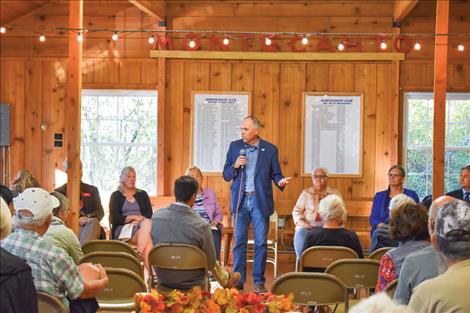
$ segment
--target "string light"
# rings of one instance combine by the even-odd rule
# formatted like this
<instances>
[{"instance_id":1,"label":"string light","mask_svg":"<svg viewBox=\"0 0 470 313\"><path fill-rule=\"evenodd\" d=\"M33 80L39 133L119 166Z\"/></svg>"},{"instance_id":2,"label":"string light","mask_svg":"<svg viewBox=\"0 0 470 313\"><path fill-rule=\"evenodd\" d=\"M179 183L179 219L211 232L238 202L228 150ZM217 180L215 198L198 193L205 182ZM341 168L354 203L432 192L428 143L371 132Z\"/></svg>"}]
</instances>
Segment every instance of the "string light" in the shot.
<instances>
[{"instance_id":1,"label":"string light","mask_svg":"<svg viewBox=\"0 0 470 313\"><path fill-rule=\"evenodd\" d=\"M189 42L189 44L188 44L190 48L195 48L196 44L196 43L192 38Z\"/></svg>"},{"instance_id":2,"label":"string light","mask_svg":"<svg viewBox=\"0 0 470 313\"><path fill-rule=\"evenodd\" d=\"M305 36L307 35L304 35L301 41L301 42L303 45L307 45L309 41L307 37Z\"/></svg>"},{"instance_id":3,"label":"string light","mask_svg":"<svg viewBox=\"0 0 470 313\"><path fill-rule=\"evenodd\" d=\"M272 44L272 40L268 37L266 37L265 40L265 44L266 46L270 46Z\"/></svg>"},{"instance_id":4,"label":"string light","mask_svg":"<svg viewBox=\"0 0 470 313\"><path fill-rule=\"evenodd\" d=\"M2 26L0 28L0 33L4 34L5 32L6 34L6 27Z\"/></svg>"},{"instance_id":5,"label":"string light","mask_svg":"<svg viewBox=\"0 0 470 313\"><path fill-rule=\"evenodd\" d=\"M154 35L151 35L148 39L148 43L150 44L154 44L155 43L155 39Z\"/></svg>"},{"instance_id":6,"label":"string light","mask_svg":"<svg viewBox=\"0 0 470 313\"><path fill-rule=\"evenodd\" d=\"M465 48L463 44L459 44L457 49L459 50L457 51L463 52Z\"/></svg>"},{"instance_id":7,"label":"string light","mask_svg":"<svg viewBox=\"0 0 470 313\"><path fill-rule=\"evenodd\" d=\"M384 50L387 48L387 42L386 44L385 40L383 40L380 45L380 47L383 51Z\"/></svg>"},{"instance_id":8,"label":"string light","mask_svg":"<svg viewBox=\"0 0 470 313\"><path fill-rule=\"evenodd\" d=\"M112 40L115 41L116 41L120 38L119 37L117 32L114 32L112 36Z\"/></svg>"},{"instance_id":9,"label":"string light","mask_svg":"<svg viewBox=\"0 0 470 313\"><path fill-rule=\"evenodd\" d=\"M343 51L345 48L344 44L341 42L338 44L338 49L339 51Z\"/></svg>"},{"instance_id":10,"label":"string light","mask_svg":"<svg viewBox=\"0 0 470 313\"><path fill-rule=\"evenodd\" d=\"M223 40L223 44L227 46L228 44L229 46L230 41L228 37L226 35Z\"/></svg>"},{"instance_id":11,"label":"string light","mask_svg":"<svg viewBox=\"0 0 470 313\"><path fill-rule=\"evenodd\" d=\"M44 34L42 32L39 37L39 41L41 42L45 42L46 38Z\"/></svg>"},{"instance_id":12,"label":"string light","mask_svg":"<svg viewBox=\"0 0 470 313\"><path fill-rule=\"evenodd\" d=\"M418 51L421 49L421 44L418 42L416 42L414 46L414 49Z\"/></svg>"},{"instance_id":13,"label":"string light","mask_svg":"<svg viewBox=\"0 0 470 313\"><path fill-rule=\"evenodd\" d=\"M81 32L78 32L77 35L77 41L82 42L83 40L83 36Z\"/></svg>"}]
</instances>

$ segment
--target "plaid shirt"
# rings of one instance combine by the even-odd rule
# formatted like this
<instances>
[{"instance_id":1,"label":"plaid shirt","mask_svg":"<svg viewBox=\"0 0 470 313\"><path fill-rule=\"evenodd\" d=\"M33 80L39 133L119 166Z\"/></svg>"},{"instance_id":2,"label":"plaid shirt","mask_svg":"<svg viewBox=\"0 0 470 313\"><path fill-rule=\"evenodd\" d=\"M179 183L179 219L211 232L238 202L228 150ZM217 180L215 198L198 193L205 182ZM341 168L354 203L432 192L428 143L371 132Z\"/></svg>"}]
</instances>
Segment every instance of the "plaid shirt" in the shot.
<instances>
[{"instance_id":1,"label":"plaid shirt","mask_svg":"<svg viewBox=\"0 0 470 313\"><path fill-rule=\"evenodd\" d=\"M77 299L82 292L84 287L81 276L71 257L66 254L65 251L53 245L42 238L35 232L19 228L15 228L17 229L1 242L1 246L10 253L26 260L32 270L32 274L35 286L37 291L44 292L58 297L68 309L69 305L68 299Z\"/></svg>"}]
</instances>

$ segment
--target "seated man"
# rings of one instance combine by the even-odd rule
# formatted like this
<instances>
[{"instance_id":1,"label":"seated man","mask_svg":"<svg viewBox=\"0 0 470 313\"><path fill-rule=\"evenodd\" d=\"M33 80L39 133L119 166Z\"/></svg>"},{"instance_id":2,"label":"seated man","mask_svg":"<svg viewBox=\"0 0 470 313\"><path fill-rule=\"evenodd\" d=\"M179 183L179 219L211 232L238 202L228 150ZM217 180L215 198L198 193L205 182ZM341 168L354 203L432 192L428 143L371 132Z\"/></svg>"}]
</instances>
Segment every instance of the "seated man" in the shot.
<instances>
[{"instance_id":1,"label":"seated man","mask_svg":"<svg viewBox=\"0 0 470 313\"><path fill-rule=\"evenodd\" d=\"M400 277L396 291L394 295L394 301L407 305L409 302L413 289L423 281L436 277L445 271L447 267L442 256L430 245L430 246L424 248L416 251L407 256L404 261L400 273ZM431 237L434 234L436 217L439 210L443 205L454 200L454 198L447 196L442 196L435 200L430 207L428 214L428 231Z\"/></svg>"},{"instance_id":2,"label":"seated man","mask_svg":"<svg viewBox=\"0 0 470 313\"><path fill-rule=\"evenodd\" d=\"M59 206L59 200L52 196L46 191L40 188L28 188L14 199L16 214L14 219L16 228L14 232L1 242L2 248L26 261L31 268L35 286L37 291L50 294L59 298L67 309L70 305L70 312L96 312L98 306L96 301L93 297L106 287L108 280L105 270L99 265L83 264L78 268L64 250L53 245L42 238L51 224L53 207ZM82 279L81 271L86 272L88 277L92 275L93 279ZM95 273L89 276L90 271Z\"/></svg>"},{"instance_id":3,"label":"seated man","mask_svg":"<svg viewBox=\"0 0 470 313\"><path fill-rule=\"evenodd\" d=\"M100 196L97 187L85 183L81 181L80 184L80 205L79 230L78 237L81 245L83 245L90 240L97 239L100 237L100 230L101 232L100 221L104 215L104 211L101 202ZM57 192L67 196L67 183L56 189ZM80 180L82 177L83 173L81 160L80 163ZM64 161L64 168L67 172L67 161Z\"/></svg>"},{"instance_id":4,"label":"seated man","mask_svg":"<svg viewBox=\"0 0 470 313\"><path fill-rule=\"evenodd\" d=\"M410 300L409 307L417 313L441 312L466 313L470 311L470 298L468 295L468 283L470 280L470 204L461 200L454 200L444 205L439 211L436 220L435 231L431 237L432 245L444 256L448 268L445 273L432 279L423 282L415 288Z\"/></svg>"},{"instance_id":5,"label":"seated man","mask_svg":"<svg viewBox=\"0 0 470 313\"><path fill-rule=\"evenodd\" d=\"M165 208L160 209L155 212L152 217L152 240L154 245L165 243L181 243L194 245L201 249L206 255L209 268L218 282L224 287L233 287L238 281L240 277L239 273L228 274L216 261L215 252L210 225L201 218L192 207L195 202L196 195L198 188L198 184L196 180L189 176L182 176L175 181L174 188L174 193L176 202ZM164 287L174 289L188 290L197 285L203 286L204 282L204 270L184 271L167 270L156 268L159 283Z\"/></svg>"},{"instance_id":6,"label":"seated man","mask_svg":"<svg viewBox=\"0 0 470 313\"><path fill-rule=\"evenodd\" d=\"M470 203L470 165L467 165L463 167L462 166L460 174L459 183L461 188L447 193L447 195L453 197L457 199L464 200Z\"/></svg>"}]
</instances>

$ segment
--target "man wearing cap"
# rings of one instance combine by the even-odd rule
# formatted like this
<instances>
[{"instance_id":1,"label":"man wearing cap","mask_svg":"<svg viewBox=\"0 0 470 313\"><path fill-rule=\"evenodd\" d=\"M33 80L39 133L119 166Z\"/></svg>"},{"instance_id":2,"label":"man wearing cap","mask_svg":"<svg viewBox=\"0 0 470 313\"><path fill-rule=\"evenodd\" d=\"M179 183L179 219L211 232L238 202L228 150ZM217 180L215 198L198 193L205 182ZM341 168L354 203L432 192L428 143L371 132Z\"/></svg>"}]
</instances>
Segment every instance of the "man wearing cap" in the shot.
<instances>
[{"instance_id":1,"label":"man wearing cap","mask_svg":"<svg viewBox=\"0 0 470 313\"><path fill-rule=\"evenodd\" d=\"M468 295L468 284L470 281L470 204L460 200L454 200L442 206L438 213L436 221L435 231L431 237L431 241L434 247L444 256L448 269L445 273L435 278L425 281L415 288L410 300L409 307L418 313L448 313L466 313L470 312L470 298Z\"/></svg>"},{"instance_id":2,"label":"man wearing cap","mask_svg":"<svg viewBox=\"0 0 470 313\"><path fill-rule=\"evenodd\" d=\"M66 308L70 308L70 312L96 312L98 306L96 301L93 297L97 294L109 283L105 270L99 265L95 266L89 263L76 266L70 256L63 250L53 245L42 238L51 223L52 217L52 209L60 204L58 199L52 196L42 188L28 188L14 199L14 204L16 211L14 220L16 228L14 232L1 242L2 247L12 254L24 259L31 267L35 286L37 291L50 294L59 298ZM85 273L94 279L84 281L81 276Z\"/></svg>"},{"instance_id":3,"label":"man wearing cap","mask_svg":"<svg viewBox=\"0 0 470 313\"><path fill-rule=\"evenodd\" d=\"M90 240L98 239L100 235L100 221L103 217L104 213L98 189L94 186L80 181L80 190L79 231L78 235L80 243L82 246ZM55 189L56 191L66 196L67 196L67 183ZM82 163L80 160L79 169L80 180L83 175ZM67 161L65 160L63 165L65 170L67 171Z\"/></svg>"},{"instance_id":4,"label":"man wearing cap","mask_svg":"<svg viewBox=\"0 0 470 313\"><path fill-rule=\"evenodd\" d=\"M470 165L467 165L461 168L461 169L459 181L460 185L461 188L447 193L447 195L454 197L454 198L464 200L470 203Z\"/></svg>"}]
</instances>

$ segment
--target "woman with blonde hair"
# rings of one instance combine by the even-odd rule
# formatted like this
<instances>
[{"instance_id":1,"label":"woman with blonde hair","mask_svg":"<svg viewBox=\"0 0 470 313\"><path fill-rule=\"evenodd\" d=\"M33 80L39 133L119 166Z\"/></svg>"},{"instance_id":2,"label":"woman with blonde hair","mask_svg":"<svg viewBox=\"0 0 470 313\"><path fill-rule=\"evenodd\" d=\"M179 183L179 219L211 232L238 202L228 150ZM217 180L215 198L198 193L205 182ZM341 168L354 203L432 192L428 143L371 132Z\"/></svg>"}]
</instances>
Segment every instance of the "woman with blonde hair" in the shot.
<instances>
[{"instance_id":1,"label":"woman with blonde hair","mask_svg":"<svg viewBox=\"0 0 470 313\"><path fill-rule=\"evenodd\" d=\"M17 174L12 184L12 189L18 193L22 193L25 189L30 188L37 187L41 187L40 183L39 182L33 175L30 171L26 170L20 170Z\"/></svg>"},{"instance_id":2,"label":"woman with blonde hair","mask_svg":"<svg viewBox=\"0 0 470 313\"><path fill-rule=\"evenodd\" d=\"M121 172L118 190L112 193L110 197L109 209L112 238L117 239L129 240L129 242L137 245L137 250L143 257L145 265L148 267L148 254L153 246L150 233L151 229L152 206L148 194L143 190L136 188L136 172L133 167L127 166ZM130 238L125 238L120 234L126 224L131 226L132 230Z\"/></svg>"}]
</instances>

